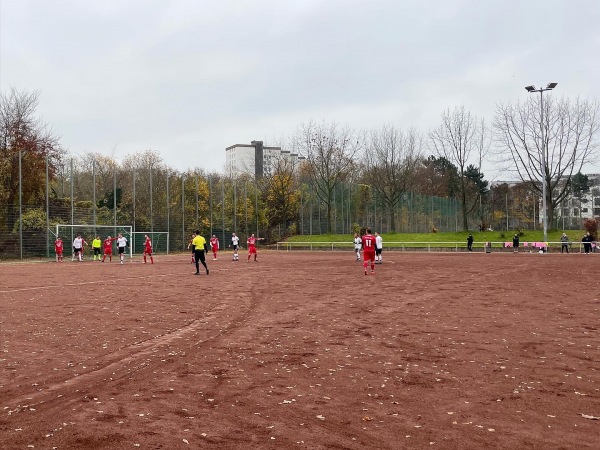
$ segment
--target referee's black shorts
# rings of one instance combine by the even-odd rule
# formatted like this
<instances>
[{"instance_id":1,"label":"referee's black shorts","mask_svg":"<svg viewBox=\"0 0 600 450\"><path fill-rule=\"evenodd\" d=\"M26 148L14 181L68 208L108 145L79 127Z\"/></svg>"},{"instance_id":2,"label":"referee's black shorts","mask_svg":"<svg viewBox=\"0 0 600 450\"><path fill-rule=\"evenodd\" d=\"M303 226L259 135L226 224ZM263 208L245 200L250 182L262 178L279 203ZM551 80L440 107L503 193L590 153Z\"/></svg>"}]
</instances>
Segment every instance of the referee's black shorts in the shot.
<instances>
[{"instance_id":1,"label":"referee's black shorts","mask_svg":"<svg viewBox=\"0 0 600 450\"><path fill-rule=\"evenodd\" d=\"M194 252L195 261L201 262L205 262L205 254L204 250L195 249Z\"/></svg>"}]
</instances>

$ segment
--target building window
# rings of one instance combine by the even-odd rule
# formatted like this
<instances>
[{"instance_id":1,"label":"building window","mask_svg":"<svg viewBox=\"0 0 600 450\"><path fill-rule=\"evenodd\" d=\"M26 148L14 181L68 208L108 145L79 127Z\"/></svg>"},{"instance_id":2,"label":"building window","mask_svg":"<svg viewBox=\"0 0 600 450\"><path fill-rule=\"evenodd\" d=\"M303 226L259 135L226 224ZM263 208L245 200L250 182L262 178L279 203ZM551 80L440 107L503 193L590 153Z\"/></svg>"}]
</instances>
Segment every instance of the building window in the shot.
<instances>
[{"instance_id":1,"label":"building window","mask_svg":"<svg viewBox=\"0 0 600 450\"><path fill-rule=\"evenodd\" d=\"M582 212L584 213L588 213L588 208L582 208Z\"/></svg>"}]
</instances>

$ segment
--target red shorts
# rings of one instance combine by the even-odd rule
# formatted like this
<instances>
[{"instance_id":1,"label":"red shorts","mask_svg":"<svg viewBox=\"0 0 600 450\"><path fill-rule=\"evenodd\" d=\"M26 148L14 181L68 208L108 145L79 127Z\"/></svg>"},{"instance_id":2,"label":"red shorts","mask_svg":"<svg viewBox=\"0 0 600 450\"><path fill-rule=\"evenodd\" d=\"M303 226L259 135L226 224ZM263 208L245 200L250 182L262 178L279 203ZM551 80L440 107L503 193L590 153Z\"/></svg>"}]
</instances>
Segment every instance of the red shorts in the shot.
<instances>
[{"instance_id":1,"label":"red shorts","mask_svg":"<svg viewBox=\"0 0 600 450\"><path fill-rule=\"evenodd\" d=\"M363 253L363 257L364 261L370 261L368 260L375 261L375 251L364 251Z\"/></svg>"},{"instance_id":2,"label":"red shorts","mask_svg":"<svg viewBox=\"0 0 600 450\"><path fill-rule=\"evenodd\" d=\"M144 251L145 254L150 255L152 254L152 249L150 248L145 248Z\"/></svg>"},{"instance_id":3,"label":"red shorts","mask_svg":"<svg viewBox=\"0 0 600 450\"><path fill-rule=\"evenodd\" d=\"M62 256L63 252L63 250L61 249L59 250L55 250L57 256Z\"/></svg>"},{"instance_id":4,"label":"red shorts","mask_svg":"<svg viewBox=\"0 0 600 450\"><path fill-rule=\"evenodd\" d=\"M256 254L257 252L257 251L256 247L252 246L251 245L248 249L250 254Z\"/></svg>"},{"instance_id":5,"label":"red shorts","mask_svg":"<svg viewBox=\"0 0 600 450\"><path fill-rule=\"evenodd\" d=\"M213 246L212 248L212 252L218 252L218 248L217 246Z\"/></svg>"},{"instance_id":6,"label":"red shorts","mask_svg":"<svg viewBox=\"0 0 600 450\"><path fill-rule=\"evenodd\" d=\"M104 249L104 254L107 255L112 255L112 248L110 249Z\"/></svg>"}]
</instances>

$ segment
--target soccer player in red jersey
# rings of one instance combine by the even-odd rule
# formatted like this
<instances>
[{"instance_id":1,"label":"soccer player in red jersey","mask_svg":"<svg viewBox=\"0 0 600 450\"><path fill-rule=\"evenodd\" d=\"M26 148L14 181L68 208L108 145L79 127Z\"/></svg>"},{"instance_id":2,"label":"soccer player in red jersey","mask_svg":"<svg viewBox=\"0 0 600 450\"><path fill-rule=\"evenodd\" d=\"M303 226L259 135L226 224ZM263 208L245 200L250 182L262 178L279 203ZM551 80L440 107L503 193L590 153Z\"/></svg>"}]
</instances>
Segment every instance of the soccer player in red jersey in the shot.
<instances>
[{"instance_id":1,"label":"soccer player in red jersey","mask_svg":"<svg viewBox=\"0 0 600 450\"><path fill-rule=\"evenodd\" d=\"M371 234L371 228L366 228L366 234L362 236L363 258L364 261L363 264L365 275L367 275L367 269L369 259L371 262L371 274L374 275L375 261L376 237Z\"/></svg>"},{"instance_id":2,"label":"soccer player in red jersey","mask_svg":"<svg viewBox=\"0 0 600 450\"><path fill-rule=\"evenodd\" d=\"M58 236L57 237L54 244L55 244L56 261L58 262L62 262L63 260L63 251L64 247L62 239Z\"/></svg>"},{"instance_id":3,"label":"soccer player in red jersey","mask_svg":"<svg viewBox=\"0 0 600 450\"><path fill-rule=\"evenodd\" d=\"M247 240L248 250L249 251L248 256L247 262L249 262L252 255L254 255L254 261L257 261L257 256L256 241L259 240L263 240L263 238L256 238L253 233Z\"/></svg>"},{"instance_id":4,"label":"soccer player in red jersey","mask_svg":"<svg viewBox=\"0 0 600 450\"><path fill-rule=\"evenodd\" d=\"M152 244L150 239L148 235L145 235L144 250L143 256L144 262L145 264L147 261L147 254L150 258L151 262L152 265L153 263L152 248Z\"/></svg>"},{"instance_id":5,"label":"soccer player in red jersey","mask_svg":"<svg viewBox=\"0 0 600 450\"><path fill-rule=\"evenodd\" d=\"M217 260L217 253L219 249L219 241L215 234L213 235L209 242L210 242L212 253L213 251L213 261L216 260Z\"/></svg>"},{"instance_id":6,"label":"soccer player in red jersey","mask_svg":"<svg viewBox=\"0 0 600 450\"><path fill-rule=\"evenodd\" d=\"M108 236L103 242L103 255L102 262L104 262L107 255L108 257L109 255L109 262L113 261L112 260L113 241L114 241L118 238L111 238L111 236Z\"/></svg>"},{"instance_id":7,"label":"soccer player in red jersey","mask_svg":"<svg viewBox=\"0 0 600 450\"><path fill-rule=\"evenodd\" d=\"M192 258L191 256L191 263L194 264L195 264L195 247L196 246L192 245L193 240L196 236L196 233L192 233L192 240L191 238L188 244L188 251L191 247Z\"/></svg>"}]
</instances>

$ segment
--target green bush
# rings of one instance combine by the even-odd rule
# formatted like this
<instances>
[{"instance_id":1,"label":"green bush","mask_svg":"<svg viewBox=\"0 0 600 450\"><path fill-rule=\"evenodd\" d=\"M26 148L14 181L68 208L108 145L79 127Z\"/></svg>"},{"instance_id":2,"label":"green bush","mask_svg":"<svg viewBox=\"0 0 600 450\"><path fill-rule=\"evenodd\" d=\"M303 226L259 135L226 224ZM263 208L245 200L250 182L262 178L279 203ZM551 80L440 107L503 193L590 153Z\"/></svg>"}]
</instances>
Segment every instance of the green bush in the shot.
<instances>
[{"instance_id":1,"label":"green bush","mask_svg":"<svg viewBox=\"0 0 600 450\"><path fill-rule=\"evenodd\" d=\"M45 230L46 226L46 212L41 209L32 209L23 213L22 217L23 223L23 231L30 231ZM13 232L19 232L19 221L17 220L14 225Z\"/></svg>"}]
</instances>

